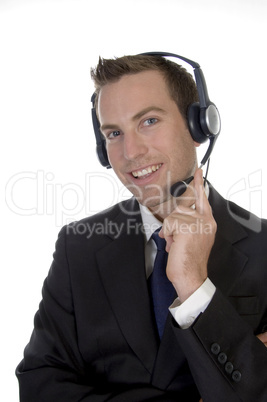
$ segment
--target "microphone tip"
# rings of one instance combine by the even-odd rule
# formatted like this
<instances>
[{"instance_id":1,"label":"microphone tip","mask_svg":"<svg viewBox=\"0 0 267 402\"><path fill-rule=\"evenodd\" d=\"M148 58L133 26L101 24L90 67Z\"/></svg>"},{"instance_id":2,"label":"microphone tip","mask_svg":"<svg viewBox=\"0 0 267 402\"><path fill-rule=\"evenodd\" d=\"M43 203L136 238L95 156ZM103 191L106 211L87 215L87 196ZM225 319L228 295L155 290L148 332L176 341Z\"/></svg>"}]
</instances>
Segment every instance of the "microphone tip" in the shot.
<instances>
[{"instance_id":1,"label":"microphone tip","mask_svg":"<svg viewBox=\"0 0 267 402\"><path fill-rule=\"evenodd\" d=\"M194 179L194 176L192 176L183 181L180 181L172 185L170 189L170 192L173 197L179 197L182 195L183 195L191 181Z\"/></svg>"},{"instance_id":2,"label":"microphone tip","mask_svg":"<svg viewBox=\"0 0 267 402\"><path fill-rule=\"evenodd\" d=\"M182 181L180 181L171 186L170 192L173 197L179 197L186 191L187 187L186 183Z\"/></svg>"}]
</instances>

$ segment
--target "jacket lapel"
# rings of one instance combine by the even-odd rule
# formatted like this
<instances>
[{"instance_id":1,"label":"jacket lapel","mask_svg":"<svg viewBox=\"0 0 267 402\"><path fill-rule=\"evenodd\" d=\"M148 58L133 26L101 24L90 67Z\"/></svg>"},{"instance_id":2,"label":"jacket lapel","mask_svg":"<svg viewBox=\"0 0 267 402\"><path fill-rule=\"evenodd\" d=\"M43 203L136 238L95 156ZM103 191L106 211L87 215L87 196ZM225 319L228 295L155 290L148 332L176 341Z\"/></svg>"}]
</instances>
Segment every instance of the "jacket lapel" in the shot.
<instances>
[{"instance_id":1,"label":"jacket lapel","mask_svg":"<svg viewBox=\"0 0 267 402\"><path fill-rule=\"evenodd\" d=\"M229 295L236 281L239 277L248 260L247 256L238 249L237 243L243 239L247 238L248 234L240 224L237 219L234 219L230 209L231 205L228 201L224 199L210 186L210 193L209 200L212 207L214 217L217 223L217 230L215 242L210 255L208 266L208 275L211 280L225 295Z\"/></svg>"},{"instance_id":2,"label":"jacket lapel","mask_svg":"<svg viewBox=\"0 0 267 402\"><path fill-rule=\"evenodd\" d=\"M135 204L131 198L127 207L129 215L124 211L120 212L115 221L121 231L120 236L109 236L112 240L107 243L105 247L98 251L97 256L97 260L102 281L104 287L111 306L123 333L129 345L150 373L152 372L155 358L157 353L158 346L148 291L145 271L144 248L144 236L142 230L142 223L139 209L136 202Z\"/></svg>"}]
</instances>

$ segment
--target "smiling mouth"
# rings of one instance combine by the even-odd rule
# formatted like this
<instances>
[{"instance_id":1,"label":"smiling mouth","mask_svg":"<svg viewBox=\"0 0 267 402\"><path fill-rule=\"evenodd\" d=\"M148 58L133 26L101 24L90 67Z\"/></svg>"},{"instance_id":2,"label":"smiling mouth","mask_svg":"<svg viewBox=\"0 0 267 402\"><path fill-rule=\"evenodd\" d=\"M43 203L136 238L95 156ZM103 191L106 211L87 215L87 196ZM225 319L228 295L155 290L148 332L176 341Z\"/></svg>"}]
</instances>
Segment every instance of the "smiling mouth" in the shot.
<instances>
[{"instance_id":1,"label":"smiling mouth","mask_svg":"<svg viewBox=\"0 0 267 402\"><path fill-rule=\"evenodd\" d=\"M152 165L144 169L131 172L131 173L134 178L138 178L138 179L147 177L149 175L157 171L162 165L162 163L156 165Z\"/></svg>"}]
</instances>

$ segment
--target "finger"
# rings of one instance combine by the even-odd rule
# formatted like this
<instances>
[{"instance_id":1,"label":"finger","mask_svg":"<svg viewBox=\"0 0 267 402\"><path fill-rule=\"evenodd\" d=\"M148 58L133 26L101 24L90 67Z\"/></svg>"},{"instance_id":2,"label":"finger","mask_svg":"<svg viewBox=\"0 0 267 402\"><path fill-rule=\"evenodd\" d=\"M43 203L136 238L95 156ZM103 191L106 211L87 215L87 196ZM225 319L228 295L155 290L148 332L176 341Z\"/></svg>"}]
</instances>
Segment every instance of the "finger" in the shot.
<instances>
[{"instance_id":1,"label":"finger","mask_svg":"<svg viewBox=\"0 0 267 402\"><path fill-rule=\"evenodd\" d=\"M197 211L201 214L203 214L203 199L204 195L203 176L203 170L198 168L195 173L194 178L194 187L196 199L195 203L195 207Z\"/></svg>"},{"instance_id":2,"label":"finger","mask_svg":"<svg viewBox=\"0 0 267 402\"><path fill-rule=\"evenodd\" d=\"M158 237L164 238L163 229L163 228L162 226L158 234L160 236Z\"/></svg>"},{"instance_id":3,"label":"finger","mask_svg":"<svg viewBox=\"0 0 267 402\"><path fill-rule=\"evenodd\" d=\"M171 246L172 245L174 241L173 236L167 236L165 237L166 243L166 247L165 249L167 253L169 253Z\"/></svg>"},{"instance_id":4,"label":"finger","mask_svg":"<svg viewBox=\"0 0 267 402\"><path fill-rule=\"evenodd\" d=\"M210 206L206 195L204 186L203 173L202 169L197 169L194 178L194 184L196 197L195 208L196 206L196 211L202 215L210 211Z\"/></svg>"},{"instance_id":5,"label":"finger","mask_svg":"<svg viewBox=\"0 0 267 402\"><path fill-rule=\"evenodd\" d=\"M163 228L164 227L162 227L158 234L159 234L159 237L164 238L165 238L166 242L166 251L169 252L171 246L174 240L173 241L173 236L171 235L167 235L165 234L164 236Z\"/></svg>"},{"instance_id":6,"label":"finger","mask_svg":"<svg viewBox=\"0 0 267 402\"><path fill-rule=\"evenodd\" d=\"M257 335L258 339L266 346L267 346L267 332L264 332L264 333Z\"/></svg>"}]
</instances>

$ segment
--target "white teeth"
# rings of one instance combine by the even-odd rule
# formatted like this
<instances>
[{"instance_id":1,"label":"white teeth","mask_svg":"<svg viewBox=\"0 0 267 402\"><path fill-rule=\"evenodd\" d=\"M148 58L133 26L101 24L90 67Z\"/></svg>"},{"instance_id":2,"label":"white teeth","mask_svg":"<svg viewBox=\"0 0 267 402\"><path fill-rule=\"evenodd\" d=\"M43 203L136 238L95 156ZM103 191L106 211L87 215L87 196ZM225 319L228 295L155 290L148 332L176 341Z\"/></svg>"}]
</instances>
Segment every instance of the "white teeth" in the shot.
<instances>
[{"instance_id":1,"label":"white teeth","mask_svg":"<svg viewBox=\"0 0 267 402\"><path fill-rule=\"evenodd\" d=\"M148 174L152 174L151 173L156 171L160 168L162 164L157 164L159 165L154 165L147 167L149 168L143 169L140 171L133 171L132 174L135 178L144 176Z\"/></svg>"}]
</instances>

